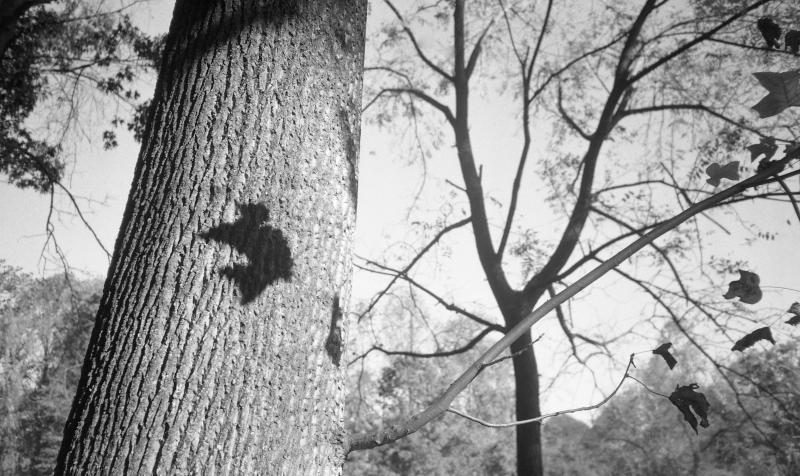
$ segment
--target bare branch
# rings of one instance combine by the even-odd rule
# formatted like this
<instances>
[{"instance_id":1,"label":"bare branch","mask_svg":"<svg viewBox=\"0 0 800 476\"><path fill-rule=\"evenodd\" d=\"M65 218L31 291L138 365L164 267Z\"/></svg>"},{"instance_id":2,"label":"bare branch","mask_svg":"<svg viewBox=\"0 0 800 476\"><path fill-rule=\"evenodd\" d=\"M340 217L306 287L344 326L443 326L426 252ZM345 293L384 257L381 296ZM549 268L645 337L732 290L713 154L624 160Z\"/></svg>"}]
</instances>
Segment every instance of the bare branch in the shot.
<instances>
[{"instance_id":1,"label":"bare branch","mask_svg":"<svg viewBox=\"0 0 800 476\"><path fill-rule=\"evenodd\" d=\"M390 0L383 0L388 5L400 22L418 55L423 62L434 71L451 82L453 82L453 76L447 73L437 65L430 60L421 49L417 41L415 36L411 30L407 25L404 19L397 9Z\"/></svg>"},{"instance_id":2,"label":"bare branch","mask_svg":"<svg viewBox=\"0 0 800 476\"><path fill-rule=\"evenodd\" d=\"M417 97L435 108L444 114L449 123L454 124L455 119L449 107L443 104L426 93L418 89L412 88L383 88L361 111L368 109L379 97L386 93L397 94L408 94Z\"/></svg>"},{"instance_id":3,"label":"bare branch","mask_svg":"<svg viewBox=\"0 0 800 476\"><path fill-rule=\"evenodd\" d=\"M762 47L740 43L719 38L709 38L708 41L723 44L740 48L747 49L769 53L775 53L788 55L793 56L800 56L799 55L788 50L780 49L775 49L766 47Z\"/></svg>"},{"instance_id":4,"label":"bare branch","mask_svg":"<svg viewBox=\"0 0 800 476\"><path fill-rule=\"evenodd\" d=\"M778 178L778 182L784 191L791 202L793 209L799 221L800 219L800 208L796 199L794 198L793 193L784 180Z\"/></svg>"},{"instance_id":5,"label":"bare branch","mask_svg":"<svg viewBox=\"0 0 800 476\"><path fill-rule=\"evenodd\" d=\"M587 219L593 196L592 191L595 171L603 143L614 126L615 118L619 106L627 101L629 82L629 69L633 59L637 41L645 21L654 8L655 0L646 0L628 33L617 63L613 85L603 108L583 159L584 166L578 196L565 228L557 245L546 264L526 284L523 291L526 301L535 302L544 285L551 280L568 261L578 242Z\"/></svg>"},{"instance_id":6,"label":"bare branch","mask_svg":"<svg viewBox=\"0 0 800 476\"><path fill-rule=\"evenodd\" d=\"M627 109L621 112L621 118L639 114L671 110L693 110L705 112L712 116L717 118L725 122L758 135L764 138L772 137L761 132L757 129L732 119L702 104L662 104L653 106L630 109Z\"/></svg>"},{"instance_id":7,"label":"bare branch","mask_svg":"<svg viewBox=\"0 0 800 476\"><path fill-rule=\"evenodd\" d=\"M466 68L466 75L468 80L471 77L477 62L479 56L481 51L481 44L484 38L492 26L495 20L493 18L483 31L476 43L470 55Z\"/></svg>"},{"instance_id":8,"label":"bare branch","mask_svg":"<svg viewBox=\"0 0 800 476\"><path fill-rule=\"evenodd\" d=\"M596 404L565 410L545 414L538 417L524 420L504 423L492 423L470 415L463 411L448 407L446 411L450 412L487 427L496 428L503 428L517 426L540 421L560 415L592 410L600 407L608 402L620 389L626 378L631 378L628 373L633 363L633 358L634 354L631 354L628 364L622 377L613 391L602 400Z\"/></svg>"},{"instance_id":9,"label":"bare branch","mask_svg":"<svg viewBox=\"0 0 800 476\"><path fill-rule=\"evenodd\" d=\"M464 353L472 349L487 335L495 329L485 328L463 346L453 349L428 353L421 352L394 350L385 349L381 346L375 345L348 363L348 366L364 358L370 353L374 351L380 352L386 355L393 356L402 356L418 358L434 358L447 357Z\"/></svg>"},{"instance_id":10,"label":"bare branch","mask_svg":"<svg viewBox=\"0 0 800 476\"><path fill-rule=\"evenodd\" d=\"M490 232L482 186L471 144L469 125L469 81L466 73L465 52L464 0L456 0L454 12L454 53L455 73L454 77L456 108L455 120L452 124L454 132L459 163L469 203L477 254L488 283L498 302L509 302L515 294L507 280L502 265L502 261L496 254Z\"/></svg>"},{"instance_id":11,"label":"bare branch","mask_svg":"<svg viewBox=\"0 0 800 476\"><path fill-rule=\"evenodd\" d=\"M469 223L472 218L468 217L464 219L449 225L440 230L427 245L423 247L409 263L393 277L390 281L371 301L367 308L358 315L358 322L371 311L377 303L386 293L401 275L406 275L417 262L421 259L423 255L439 242L439 241L445 234Z\"/></svg>"},{"instance_id":12,"label":"bare branch","mask_svg":"<svg viewBox=\"0 0 800 476\"><path fill-rule=\"evenodd\" d=\"M710 30L709 30L692 40L682 45L671 52L663 56L634 75L629 79L629 83L632 84L638 81L653 71L700 43L710 38L716 33L724 28L737 19L743 16L747 13L769 2L771 0L760 0L736 13Z\"/></svg>"},{"instance_id":13,"label":"bare branch","mask_svg":"<svg viewBox=\"0 0 800 476\"><path fill-rule=\"evenodd\" d=\"M505 328L498 324L493 323L474 314L451 302L446 301L440 296L429 289L406 274L399 273L399 271L385 265L361 258L369 264L380 269L378 270L372 269L362 266L356 264L355 266L369 272L391 276L398 276L402 279L420 290L434 299L447 310L460 314L475 322L499 332L504 332Z\"/></svg>"},{"instance_id":14,"label":"bare branch","mask_svg":"<svg viewBox=\"0 0 800 476\"><path fill-rule=\"evenodd\" d=\"M105 253L108 259L111 259L112 255L104 245L97 234L94 229L85 218L74 196L69 189L66 188L59 180L52 180L68 197L72 203L74 208L85 227L89 230L96 242Z\"/></svg>"},{"instance_id":15,"label":"bare branch","mask_svg":"<svg viewBox=\"0 0 800 476\"><path fill-rule=\"evenodd\" d=\"M607 43L606 43L588 51L569 61L563 66L549 75L531 95L528 102L531 102L539 96L549 84L553 80L557 78L577 63L604 50L609 48L627 36L628 32L621 32L620 34Z\"/></svg>"},{"instance_id":16,"label":"bare branch","mask_svg":"<svg viewBox=\"0 0 800 476\"><path fill-rule=\"evenodd\" d=\"M527 67L527 74L528 82L532 76L533 69L538 57L544 37L546 34L549 22L553 4L553 0L548 0L546 11L541 30L540 30L531 60Z\"/></svg>"},{"instance_id":17,"label":"bare branch","mask_svg":"<svg viewBox=\"0 0 800 476\"><path fill-rule=\"evenodd\" d=\"M569 115L563 107L562 92L560 83L557 90L557 107L562 117L572 129L580 135L584 139L588 141L592 141L592 136L584 131Z\"/></svg>"}]
</instances>

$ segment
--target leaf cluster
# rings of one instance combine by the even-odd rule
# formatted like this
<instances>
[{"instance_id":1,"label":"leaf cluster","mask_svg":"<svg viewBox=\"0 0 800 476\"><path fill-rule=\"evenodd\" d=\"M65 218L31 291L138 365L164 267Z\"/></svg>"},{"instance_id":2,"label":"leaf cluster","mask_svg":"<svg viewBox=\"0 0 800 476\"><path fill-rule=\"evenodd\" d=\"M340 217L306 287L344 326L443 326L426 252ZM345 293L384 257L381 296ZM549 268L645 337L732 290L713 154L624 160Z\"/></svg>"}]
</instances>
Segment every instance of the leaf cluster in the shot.
<instances>
[{"instance_id":1,"label":"leaf cluster","mask_svg":"<svg viewBox=\"0 0 800 476\"><path fill-rule=\"evenodd\" d=\"M62 176L65 164L61 144L63 133L55 134L36 126L33 116L39 106L51 108L46 121L60 121L61 131L69 129L80 88L87 85L102 96L112 97L130 106L134 111L131 119L114 118L112 126L124 124L140 139L147 107L135 86L139 73L156 69L163 43L163 37L150 37L133 24L127 14L98 12L85 0L67 0L56 4L31 8L15 19L14 28L15 34L5 49L0 52L0 173L7 174L10 184L46 193ZM112 129L103 133L104 147L109 148L117 145L116 134ZM59 108L67 110L66 118L56 119L55 113Z\"/></svg>"}]
</instances>

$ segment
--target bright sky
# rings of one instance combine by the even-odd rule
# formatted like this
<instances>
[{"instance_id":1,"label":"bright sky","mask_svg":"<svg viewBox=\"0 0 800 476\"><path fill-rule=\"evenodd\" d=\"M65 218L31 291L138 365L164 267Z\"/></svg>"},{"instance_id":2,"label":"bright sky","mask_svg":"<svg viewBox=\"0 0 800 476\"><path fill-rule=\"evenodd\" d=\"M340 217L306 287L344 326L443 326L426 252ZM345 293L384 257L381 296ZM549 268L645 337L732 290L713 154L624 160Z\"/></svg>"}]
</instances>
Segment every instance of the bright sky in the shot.
<instances>
[{"instance_id":1,"label":"bright sky","mask_svg":"<svg viewBox=\"0 0 800 476\"><path fill-rule=\"evenodd\" d=\"M377 259L388 249L412 254L402 242L420 243L408 222L435 216L445 204L435 198L455 189L445 183L446 179L461 185L450 134L445 135L445 144L438 153L427 160L427 192L418 204L419 215L406 216L420 182L421 163L398 156L394 139L371 128L365 128L362 135L357 238L357 253ZM103 150L99 140L90 143L79 141L74 151L76 159L68 174L68 184L76 196L83 197L81 207L103 243L112 250L127 196L139 147L125 132L119 134L120 147L110 151ZM800 288L796 274L800 266L796 247L800 240L800 229L788 208L761 204L738 207L744 221L757 220L764 229L777 232L777 238L766 245L758 241L753 247L741 247L742 237L721 238L708 253L756 262L764 284ZM42 255L45 222L50 198L0 183L0 258L27 271L47 274L62 271L61 265L50 252ZM484 164L484 185L488 194L505 204L518 152L519 128L507 112L518 106L500 101L488 103L475 94L472 117L475 152ZM446 295L462 304L491 314L493 306L476 259L471 235L465 228L446 240L450 250L443 248L434 251L441 262L458 265L445 275L438 274L433 284ZM109 261L62 196L57 201L57 208L65 211L56 215L56 236L73 269L88 276L104 276ZM593 300L589 305L576 304L578 315L609 320L608 316L631 315L631 297L619 294L612 285L617 279L603 279L601 290L592 292ZM136 21L150 32L164 32L168 27L173 2L169 0L150 0L148 9L137 10ZM555 410L570 402L585 404L597 399L597 393L575 392L575 388L589 388L588 375L579 375L574 383L546 396L545 407ZM526 216L542 229L560 230L561 224L544 205ZM356 277L354 292L356 299L368 299L382 281L362 273ZM780 309L788 299L800 300L797 294L782 294L766 288L764 306ZM542 200L534 184L528 183L523 203L535 203ZM545 332L560 340L561 335L552 321L534 329L534 335ZM543 369L552 368L558 360L544 347L540 353ZM549 126L538 130L537 144L545 144ZM458 208L454 208L450 223L466 215ZM612 387L616 382L610 378L604 387ZM100 132L88 131L99 139Z\"/></svg>"}]
</instances>

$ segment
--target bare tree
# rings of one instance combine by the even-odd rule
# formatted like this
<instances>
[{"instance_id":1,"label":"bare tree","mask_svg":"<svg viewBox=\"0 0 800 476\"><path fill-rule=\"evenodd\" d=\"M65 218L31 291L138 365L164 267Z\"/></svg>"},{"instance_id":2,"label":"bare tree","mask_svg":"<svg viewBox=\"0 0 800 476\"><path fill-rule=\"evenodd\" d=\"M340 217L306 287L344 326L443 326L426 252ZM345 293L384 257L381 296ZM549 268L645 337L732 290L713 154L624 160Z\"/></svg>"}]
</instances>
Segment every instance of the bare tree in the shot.
<instances>
[{"instance_id":1,"label":"bare tree","mask_svg":"<svg viewBox=\"0 0 800 476\"><path fill-rule=\"evenodd\" d=\"M551 1L528 4L498 1L470 4L475 16L469 17L464 0L415 4L412 18L386 0L399 26L388 27L388 42L395 46L402 37L418 60L413 62L400 55L388 63L367 67L386 81L365 104L372 105L389 98L408 104L410 119L418 121L424 106L434 110L453 137L469 216L445 227L406 264L394 267L365 259L364 268L394 276L389 284L359 315L367 316L396 280L404 280L479 327L473 339L456 349L430 353L426 356L445 356L471 349L480 340L495 333L515 336L510 348L515 376L517 420L532 423L517 426L518 475L542 475L540 420L540 373L530 333L516 331L546 295L560 296L559 289L570 289L586 266L598 261L607 270L619 265L606 258L627 243L671 222L669 216L703 203L702 218L676 230L667 246L648 241L651 262L664 266L666 277L647 279L618 268L616 273L659 305L659 311L701 350L704 343L680 314L686 308L730 343L735 340L732 334L751 318L738 315L719 317L719 308L698 297L678 263L688 243L702 247L700 224L726 228L706 211L746 199L782 199L796 207L797 190L777 182L748 195L700 202L714 193L690 182L705 179L702 172L710 157L694 164L679 154L668 160L661 156L623 158L608 140L624 140L628 129L647 129L647 121L712 121L715 136L721 124L737 134L719 155L744 147L741 130L755 138L774 138L735 115L737 105L750 97L739 94L745 85L735 83L727 89L712 79L703 88L703 75L716 66L701 55L731 57L730 52L769 50L772 57L792 58L792 53L753 46L754 21L769 7L783 8L782 2L758 1L732 5L697 3L688 8L665 1L648 0L630 5L605 4L606 12L613 21L594 20L597 31L585 38L567 37L570 24L557 31L556 10L561 9L560 21L569 21L571 7ZM497 29L511 53L517 84L522 142L508 201L501 213L491 213L483 186L481 163L474 152L470 122L470 91L483 51L491 47L497 54ZM524 260L537 245L530 242L512 243L515 219L519 214L526 167L532 160L536 106L557 115L562 122L559 138L572 145L583 142L581 154L554 151L536 161L542 177L551 184L551 200L564 216L561 229L542 260L528 263L530 273L518 287L506 272L510 253ZM503 322L495 322L447 300L442 292L412 277L412 267L447 233L468 223L471 227L476 253ZM412 25L415 20L423 24L437 21L451 27L452 54L435 55L424 49ZM580 361L577 345L594 347L608 354L609 337L588 336L573 329L564 309L555 304L544 307L555 312L574 357ZM620 168L637 161L651 167L630 182L626 173L610 174L604 162L617 161ZM777 140L787 144L796 139L797 128L790 120L780 134ZM570 58L544 52L543 44L556 50L558 41L569 45ZM447 405L447 397L423 412L426 418ZM732 371L703 349L724 377ZM417 415L398 427L415 428L424 417ZM401 351L372 346L376 352L409 355ZM675 201L666 207L664 190L675 194ZM670 69L676 65L689 74L678 76ZM371 446L359 438L354 447ZM625 202L627 192L639 201ZM486 361L470 368L478 373ZM453 386L472 380L464 377ZM492 167L489 157L482 164Z\"/></svg>"}]
</instances>

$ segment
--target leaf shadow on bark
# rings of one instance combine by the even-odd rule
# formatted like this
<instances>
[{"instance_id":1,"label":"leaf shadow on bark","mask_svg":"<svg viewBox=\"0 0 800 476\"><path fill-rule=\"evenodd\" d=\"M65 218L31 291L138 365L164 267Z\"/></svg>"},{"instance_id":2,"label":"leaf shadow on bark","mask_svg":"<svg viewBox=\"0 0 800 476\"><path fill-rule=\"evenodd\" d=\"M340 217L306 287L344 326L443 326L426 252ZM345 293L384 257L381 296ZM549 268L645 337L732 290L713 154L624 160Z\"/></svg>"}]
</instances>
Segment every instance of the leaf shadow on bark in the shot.
<instances>
[{"instance_id":1,"label":"leaf shadow on bark","mask_svg":"<svg viewBox=\"0 0 800 476\"><path fill-rule=\"evenodd\" d=\"M291 281L294 262L287 240L281 230L267 224L269 220L269 211L262 203L236 204L240 215L233 223L222 223L200 234L201 238L229 245L233 249L247 258L247 264L233 263L219 270L220 274L234 282L240 290L242 304L247 304L253 301L270 285L280 279Z\"/></svg>"}]
</instances>

